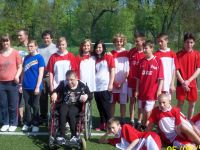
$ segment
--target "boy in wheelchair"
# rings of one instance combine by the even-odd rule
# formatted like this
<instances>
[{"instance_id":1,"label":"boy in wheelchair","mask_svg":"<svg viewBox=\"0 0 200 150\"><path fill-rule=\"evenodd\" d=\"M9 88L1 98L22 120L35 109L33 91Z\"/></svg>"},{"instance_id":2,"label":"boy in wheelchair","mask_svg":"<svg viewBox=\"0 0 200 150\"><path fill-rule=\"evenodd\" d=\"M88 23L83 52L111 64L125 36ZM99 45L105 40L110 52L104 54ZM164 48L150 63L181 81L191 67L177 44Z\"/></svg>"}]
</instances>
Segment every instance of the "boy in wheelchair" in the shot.
<instances>
[{"instance_id":1,"label":"boy in wheelchair","mask_svg":"<svg viewBox=\"0 0 200 150\"><path fill-rule=\"evenodd\" d=\"M60 99L61 100L60 111L59 109L60 117L60 129L61 133L60 137L57 137L57 142L61 144L65 144L66 143L65 126L68 118L71 133L71 137L70 142L77 142L78 140L77 135L77 131L76 124L77 118L82 109L82 104L87 101L89 93L90 93L89 89L85 84L78 80L75 71L71 70L68 70L66 74L66 79L65 81L61 81L59 85L53 92L51 96L51 99L53 103L54 103ZM59 94L59 99L58 97Z\"/></svg>"}]
</instances>

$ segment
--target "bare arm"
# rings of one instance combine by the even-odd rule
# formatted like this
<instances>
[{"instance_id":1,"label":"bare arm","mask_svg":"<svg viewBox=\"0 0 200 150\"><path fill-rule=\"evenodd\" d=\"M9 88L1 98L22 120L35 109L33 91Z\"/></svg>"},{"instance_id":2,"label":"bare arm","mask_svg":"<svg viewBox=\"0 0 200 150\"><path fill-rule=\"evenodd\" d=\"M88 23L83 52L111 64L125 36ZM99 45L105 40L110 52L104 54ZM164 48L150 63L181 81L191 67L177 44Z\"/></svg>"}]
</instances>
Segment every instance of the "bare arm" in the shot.
<instances>
[{"instance_id":1,"label":"bare arm","mask_svg":"<svg viewBox=\"0 0 200 150\"><path fill-rule=\"evenodd\" d=\"M172 79L170 85L170 91L171 93L175 92L175 87L174 82L175 84L175 79L176 71L174 70L172 74Z\"/></svg>"},{"instance_id":2,"label":"bare arm","mask_svg":"<svg viewBox=\"0 0 200 150\"><path fill-rule=\"evenodd\" d=\"M185 84L183 83L185 82L180 73L178 69L176 72L177 78L182 85L185 91L189 91L191 89Z\"/></svg>"},{"instance_id":3,"label":"bare arm","mask_svg":"<svg viewBox=\"0 0 200 150\"><path fill-rule=\"evenodd\" d=\"M132 150L136 145L139 141L139 139L137 139L132 142L131 143L127 148L126 150Z\"/></svg>"},{"instance_id":4,"label":"bare arm","mask_svg":"<svg viewBox=\"0 0 200 150\"><path fill-rule=\"evenodd\" d=\"M193 74L189 79L185 80L183 84L187 86L189 86L190 82L191 82L195 79L197 78L200 73L200 68L197 68L195 72Z\"/></svg>"},{"instance_id":5,"label":"bare arm","mask_svg":"<svg viewBox=\"0 0 200 150\"><path fill-rule=\"evenodd\" d=\"M109 79L108 91L112 91L113 87L113 84L115 76L115 68L111 68L110 70Z\"/></svg>"},{"instance_id":6,"label":"bare arm","mask_svg":"<svg viewBox=\"0 0 200 150\"><path fill-rule=\"evenodd\" d=\"M163 79L159 79L158 83L159 81L158 86L157 93L157 97L162 93L163 81Z\"/></svg>"},{"instance_id":7,"label":"bare arm","mask_svg":"<svg viewBox=\"0 0 200 150\"><path fill-rule=\"evenodd\" d=\"M54 88L53 84L53 80L54 76L53 78L53 73L50 72L49 74L50 82L50 92L53 92Z\"/></svg>"},{"instance_id":8,"label":"bare arm","mask_svg":"<svg viewBox=\"0 0 200 150\"><path fill-rule=\"evenodd\" d=\"M152 131L154 124L155 123L152 123L148 121L147 120L146 127L147 125L146 131Z\"/></svg>"},{"instance_id":9,"label":"bare arm","mask_svg":"<svg viewBox=\"0 0 200 150\"><path fill-rule=\"evenodd\" d=\"M43 77L44 71L44 67L40 67L39 69L39 73L38 77L37 82L34 93L35 93L35 95L39 94L40 90L40 88L39 90Z\"/></svg>"},{"instance_id":10,"label":"bare arm","mask_svg":"<svg viewBox=\"0 0 200 150\"><path fill-rule=\"evenodd\" d=\"M18 83L20 82L20 79L19 79L22 72L22 64L20 64L17 66L17 70L14 80L17 84Z\"/></svg>"}]
</instances>

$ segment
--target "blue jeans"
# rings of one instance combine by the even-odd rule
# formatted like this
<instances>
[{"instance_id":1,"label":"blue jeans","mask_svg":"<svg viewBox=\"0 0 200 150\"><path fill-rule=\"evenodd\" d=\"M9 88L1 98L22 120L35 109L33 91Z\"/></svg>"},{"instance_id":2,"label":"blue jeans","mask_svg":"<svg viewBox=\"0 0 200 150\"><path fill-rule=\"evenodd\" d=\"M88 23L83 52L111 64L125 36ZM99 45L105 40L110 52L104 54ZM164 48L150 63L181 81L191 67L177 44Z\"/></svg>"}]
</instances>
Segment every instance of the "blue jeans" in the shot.
<instances>
[{"instance_id":1,"label":"blue jeans","mask_svg":"<svg viewBox=\"0 0 200 150\"><path fill-rule=\"evenodd\" d=\"M18 102L19 98L18 93L18 85L13 81L0 81L0 107L2 122L3 125L10 125L17 126L18 124Z\"/></svg>"}]
</instances>

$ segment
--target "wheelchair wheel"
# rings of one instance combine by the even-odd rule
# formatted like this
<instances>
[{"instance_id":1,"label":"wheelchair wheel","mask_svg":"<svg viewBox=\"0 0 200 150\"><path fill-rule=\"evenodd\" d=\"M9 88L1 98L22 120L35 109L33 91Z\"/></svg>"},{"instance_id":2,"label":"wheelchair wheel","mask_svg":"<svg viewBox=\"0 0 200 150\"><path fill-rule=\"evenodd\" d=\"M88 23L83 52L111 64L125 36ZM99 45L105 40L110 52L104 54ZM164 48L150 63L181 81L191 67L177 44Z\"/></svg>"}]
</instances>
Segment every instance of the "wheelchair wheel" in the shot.
<instances>
[{"instance_id":1,"label":"wheelchair wheel","mask_svg":"<svg viewBox=\"0 0 200 150\"><path fill-rule=\"evenodd\" d=\"M86 142L84 138L81 138L81 144L80 142L81 146L81 150L86 150Z\"/></svg>"},{"instance_id":2,"label":"wheelchair wheel","mask_svg":"<svg viewBox=\"0 0 200 150\"><path fill-rule=\"evenodd\" d=\"M83 115L85 115L84 119L85 117L84 123L85 121L85 125L84 128L85 126L84 132L84 136L86 141L87 140L91 138L91 134L92 122L92 110L91 103L89 102L87 102L85 106L85 114Z\"/></svg>"}]
</instances>

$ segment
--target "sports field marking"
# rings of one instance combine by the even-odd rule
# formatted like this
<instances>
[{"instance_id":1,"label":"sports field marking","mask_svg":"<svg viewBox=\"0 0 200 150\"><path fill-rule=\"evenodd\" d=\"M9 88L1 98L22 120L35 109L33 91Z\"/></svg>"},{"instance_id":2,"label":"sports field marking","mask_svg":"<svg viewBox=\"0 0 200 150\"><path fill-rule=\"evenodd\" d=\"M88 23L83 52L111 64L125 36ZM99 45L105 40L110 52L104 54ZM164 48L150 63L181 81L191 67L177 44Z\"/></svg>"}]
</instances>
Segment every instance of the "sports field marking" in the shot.
<instances>
[{"instance_id":1,"label":"sports field marking","mask_svg":"<svg viewBox=\"0 0 200 150\"><path fill-rule=\"evenodd\" d=\"M0 132L0 135L18 135L22 136L20 135L33 136L46 136L50 134L47 132L41 132L35 133L29 132L25 133L21 132ZM106 133L91 133L92 136L101 136L105 134Z\"/></svg>"}]
</instances>

